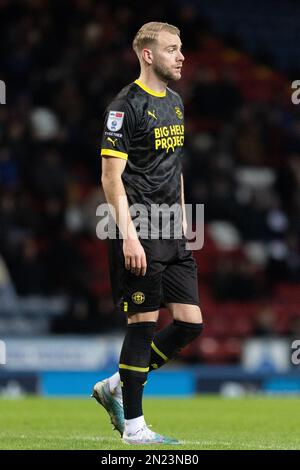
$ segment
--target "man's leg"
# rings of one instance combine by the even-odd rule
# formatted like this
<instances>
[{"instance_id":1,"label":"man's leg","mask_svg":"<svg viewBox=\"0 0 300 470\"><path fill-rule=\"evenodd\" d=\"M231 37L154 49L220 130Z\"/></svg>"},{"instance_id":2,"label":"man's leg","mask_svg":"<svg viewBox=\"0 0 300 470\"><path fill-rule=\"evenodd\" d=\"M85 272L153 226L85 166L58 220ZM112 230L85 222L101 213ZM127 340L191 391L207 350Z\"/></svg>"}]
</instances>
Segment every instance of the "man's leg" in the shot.
<instances>
[{"instance_id":1,"label":"man's leg","mask_svg":"<svg viewBox=\"0 0 300 470\"><path fill-rule=\"evenodd\" d=\"M133 444L178 444L177 440L168 438L154 432L147 427L143 413L142 405L143 389L147 379L151 352L151 344L154 336L154 332L159 312L156 311L140 314L131 315L128 319L127 331L120 356L119 372L121 381L124 408L125 428L122 438L124 443Z\"/></svg>"},{"instance_id":2,"label":"man's leg","mask_svg":"<svg viewBox=\"0 0 300 470\"><path fill-rule=\"evenodd\" d=\"M175 356L186 346L197 337L201 334L203 327L202 315L199 306L199 297L198 286L197 265L191 251L186 246L186 241L185 238L178 240L178 249L176 262L169 264L162 275L163 298L173 318L173 322L155 335L152 345L151 352L150 371L159 368L169 360Z\"/></svg>"},{"instance_id":3,"label":"man's leg","mask_svg":"<svg viewBox=\"0 0 300 470\"><path fill-rule=\"evenodd\" d=\"M183 304L177 303L170 303L166 305L173 317L173 322L163 329L156 333L151 344L151 352L149 366L149 371L155 370L161 367L178 354L182 348L186 346L197 337L201 334L203 327L202 316L200 308L196 305ZM120 375L117 371L109 380L110 386L112 393L116 390L119 390L120 382Z\"/></svg>"},{"instance_id":4,"label":"man's leg","mask_svg":"<svg viewBox=\"0 0 300 470\"><path fill-rule=\"evenodd\" d=\"M142 407L143 388L147 380L151 351L151 345L154 335L157 320L159 311L140 313L128 316L127 331L124 340L120 356L119 371L122 389L125 424L125 430L129 433L134 433L145 424Z\"/></svg>"},{"instance_id":5,"label":"man's leg","mask_svg":"<svg viewBox=\"0 0 300 470\"><path fill-rule=\"evenodd\" d=\"M166 364L169 360L173 358L186 346L197 337L201 334L203 327L202 316L200 308L196 305L173 303L168 303L167 307L173 317L173 322L156 334L151 345L151 354L149 371L155 370Z\"/></svg>"},{"instance_id":6,"label":"man's leg","mask_svg":"<svg viewBox=\"0 0 300 470\"><path fill-rule=\"evenodd\" d=\"M155 335L151 344L151 353L149 367L149 371L155 370L161 367L174 357L186 346L202 333L203 327L202 316L200 308L196 305L183 304L177 303L168 303L167 307L173 317L173 322L155 334ZM119 387L120 381L120 375L117 371L113 376L109 378L110 386L112 392Z\"/></svg>"},{"instance_id":7,"label":"man's leg","mask_svg":"<svg viewBox=\"0 0 300 470\"><path fill-rule=\"evenodd\" d=\"M109 415L112 423L122 436L125 430L132 432L138 428L145 424L143 416L142 403L143 387L147 379L151 350L151 345L159 312L155 311L128 316L127 323L127 331L124 339L120 357L119 371L109 378L95 384L93 390L92 396L105 408Z\"/></svg>"}]
</instances>

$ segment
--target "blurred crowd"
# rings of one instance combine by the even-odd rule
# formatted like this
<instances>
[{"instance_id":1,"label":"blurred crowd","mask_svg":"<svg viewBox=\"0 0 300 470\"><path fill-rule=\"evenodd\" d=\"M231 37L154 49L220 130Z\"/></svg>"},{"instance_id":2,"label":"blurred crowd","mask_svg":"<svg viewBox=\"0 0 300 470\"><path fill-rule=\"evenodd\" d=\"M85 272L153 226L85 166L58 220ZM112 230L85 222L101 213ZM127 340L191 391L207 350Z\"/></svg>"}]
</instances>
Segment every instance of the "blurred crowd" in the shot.
<instances>
[{"instance_id":1,"label":"blurred crowd","mask_svg":"<svg viewBox=\"0 0 300 470\"><path fill-rule=\"evenodd\" d=\"M7 105L0 105L0 298L9 279L17 297L64 295L71 299L65 316L56 319L51 326L52 332L99 332L122 326L125 319L112 315L105 242L96 238L96 207L105 199L100 185L101 167L99 152L103 111L118 90L139 76L138 62L131 48L131 41L138 28L147 21L161 20L180 26L186 59L182 81L170 85L182 94L186 106L186 145L184 163L186 202L205 204L205 248L196 253L199 266L200 294L219 302L232 301L250 302L271 299L278 285L300 283L300 106L292 105L289 79L274 68L265 66L239 49L227 45L225 40L215 36L212 27L202 19L201 10L184 2L161 2L157 5L115 1L111 3L92 0L32 0L16 1L0 0L0 78L6 81ZM262 332L268 319L265 308L257 324L258 335Z\"/></svg>"}]
</instances>

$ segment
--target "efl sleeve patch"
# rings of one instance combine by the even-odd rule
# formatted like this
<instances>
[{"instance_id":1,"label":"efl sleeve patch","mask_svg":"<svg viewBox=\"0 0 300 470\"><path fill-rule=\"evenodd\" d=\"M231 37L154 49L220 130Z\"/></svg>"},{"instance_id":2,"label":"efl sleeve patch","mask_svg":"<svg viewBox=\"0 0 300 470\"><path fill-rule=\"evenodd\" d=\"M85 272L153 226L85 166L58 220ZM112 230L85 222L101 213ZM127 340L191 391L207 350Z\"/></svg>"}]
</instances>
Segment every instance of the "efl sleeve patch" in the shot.
<instances>
[{"instance_id":1,"label":"efl sleeve patch","mask_svg":"<svg viewBox=\"0 0 300 470\"><path fill-rule=\"evenodd\" d=\"M125 113L120 111L110 111L107 120L107 128L111 131L115 132L119 131L122 127Z\"/></svg>"},{"instance_id":2,"label":"efl sleeve patch","mask_svg":"<svg viewBox=\"0 0 300 470\"><path fill-rule=\"evenodd\" d=\"M137 127L137 113L135 108L128 102L127 99L118 99L112 102L105 110L103 131L102 133L101 148L103 151L100 155L110 156L114 156L126 159L129 158L129 152L132 140L135 134Z\"/></svg>"}]
</instances>

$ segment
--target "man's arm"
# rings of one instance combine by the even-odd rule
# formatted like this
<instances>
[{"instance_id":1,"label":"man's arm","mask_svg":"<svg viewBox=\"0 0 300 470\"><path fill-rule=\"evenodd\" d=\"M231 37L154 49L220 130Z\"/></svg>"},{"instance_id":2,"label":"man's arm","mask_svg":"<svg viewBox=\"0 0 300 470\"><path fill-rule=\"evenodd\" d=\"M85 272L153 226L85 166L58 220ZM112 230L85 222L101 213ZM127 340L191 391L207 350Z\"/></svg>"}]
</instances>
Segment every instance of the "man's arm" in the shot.
<instances>
[{"instance_id":1,"label":"man's arm","mask_svg":"<svg viewBox=\"0 0 300 470\"><path fill-rule=\"evenodd\" d=\"M184 188L184 184L183 175L181 172L181 196L182 214L182 223L183 231L184 235L186 235L187 229L187 222L185 205Z\"/></svg>"},{"instance_id":2,"label":"man's arm","mask_svg":"<svg viewBox=\"0 0 300 470\"><path fill-rule=\"evenodd\" d=\"M127 197L123 182L121 177L126 165L126 160L120 158L108 157L104 157L102 160L102 184L107 202L113 206L115 210L116 219L115 221L119 228L119 229L123 236L123 250L125 261L125 268L138 275L145 275L147 267L145 252L138 238L135 227L133 223L130 215ZM122 208L125 212L120 214L119 202L122 197Z\"/></svg>"}]
</instances>

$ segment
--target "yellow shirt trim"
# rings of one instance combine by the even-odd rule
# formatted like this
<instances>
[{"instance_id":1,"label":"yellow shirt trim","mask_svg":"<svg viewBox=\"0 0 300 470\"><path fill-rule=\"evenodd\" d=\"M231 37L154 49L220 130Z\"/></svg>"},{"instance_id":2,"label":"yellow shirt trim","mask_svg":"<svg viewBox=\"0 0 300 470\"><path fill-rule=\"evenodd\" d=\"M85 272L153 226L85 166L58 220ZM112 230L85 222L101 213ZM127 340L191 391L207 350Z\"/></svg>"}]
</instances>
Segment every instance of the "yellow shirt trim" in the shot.
<instances>
[{"instance_id":1,"label":"yellow shirt trim","mask_svg":"<svg viewBox=\"0 0 300 470\"><path fill-rule=\"evenodd\" d=\"M118 151L110 149L104 149L106 148L102 149L101 150L101 155L108 156L110 156L120 158L127 160L128 158L128 154L123 152Z\"/></svg>"},{"instance_id":2,"label":"yellow shirt trim","mask_svg":"<svg viewBox=\"0 0 300 470\"><path fill-rule=\"evenodd\" d=\"M136 83L141 88L148 93L154 96L159 97L165 97L166 95L166 91L162 92L157 92L151 89L145 85L139 80L138 79L133 83Z\"/></svg>"}]
</instances>

